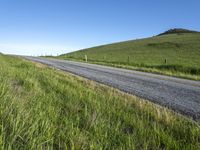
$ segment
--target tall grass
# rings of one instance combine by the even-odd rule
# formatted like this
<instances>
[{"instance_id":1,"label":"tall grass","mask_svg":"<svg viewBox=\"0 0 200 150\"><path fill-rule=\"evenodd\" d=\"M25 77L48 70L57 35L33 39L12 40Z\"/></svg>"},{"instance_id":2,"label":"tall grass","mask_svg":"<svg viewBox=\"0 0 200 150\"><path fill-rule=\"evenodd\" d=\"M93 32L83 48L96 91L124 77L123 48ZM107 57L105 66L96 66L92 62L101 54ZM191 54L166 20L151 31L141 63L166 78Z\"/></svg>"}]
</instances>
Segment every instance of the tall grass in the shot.
<instances>
[{"instance_id":1,"label":"tall grass","mask_svg":"<svg viewBox=\"0 0 200 150\"><path fill-rule=\"evenodd\" d=\"M97 84L88 80L52 69L42 65L29 62L21 59L8 56L0 56L0 135L0 141L1 149L93 149L200 149L200 124L175 113L163 107L156 105L134 96L129 95L109 87Z\"/></svg>"}]
</instances>

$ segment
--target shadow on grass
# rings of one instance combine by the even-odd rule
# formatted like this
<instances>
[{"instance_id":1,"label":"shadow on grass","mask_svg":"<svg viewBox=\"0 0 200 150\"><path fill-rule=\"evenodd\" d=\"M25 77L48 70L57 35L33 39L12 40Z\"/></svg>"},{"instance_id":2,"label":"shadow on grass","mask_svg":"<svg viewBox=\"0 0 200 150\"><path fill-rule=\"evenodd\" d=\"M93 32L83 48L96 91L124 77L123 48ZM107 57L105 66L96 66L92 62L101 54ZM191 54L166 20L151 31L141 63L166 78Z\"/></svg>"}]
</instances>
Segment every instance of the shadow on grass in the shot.
<instances>
[{"instance_id":1,"label":"shadow on grass","mask_svg":"<svg viewBox=\"0 0 200 150\"><path fill-rule=\"evenodd\" d=\"M161 70L168 70L174 72L179 72L187 74L196 75L200 75L200 69L188 67L186 67L179 65L161 65L157 66L141 66L144 67L149 68L153 68Z\"/></svg>"}]
</instances>

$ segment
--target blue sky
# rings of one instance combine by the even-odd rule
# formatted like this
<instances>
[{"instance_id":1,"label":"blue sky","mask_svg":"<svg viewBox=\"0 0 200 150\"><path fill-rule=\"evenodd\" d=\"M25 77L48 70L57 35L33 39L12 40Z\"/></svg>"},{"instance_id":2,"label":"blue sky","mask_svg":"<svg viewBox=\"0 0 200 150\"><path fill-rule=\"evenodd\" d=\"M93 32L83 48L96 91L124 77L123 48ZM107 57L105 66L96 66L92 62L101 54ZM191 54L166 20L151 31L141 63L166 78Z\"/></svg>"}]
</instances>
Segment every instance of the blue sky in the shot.
<instances>
[{"instance_id":1,"label":"blue sky","mask_svg":"<svg viewBox=\"0 0 200 150\"><path fill-rule=\"evenodd\" d=\"M30 55L40 55L51 54L55 55L98 45L146 37L154 35L164 31L168 29L177 27L191 29L200 31L200 13L199 9L200 5L200 0L119 0L0 0L0 51L4 53Z\"/></svg>"}]
</instances>

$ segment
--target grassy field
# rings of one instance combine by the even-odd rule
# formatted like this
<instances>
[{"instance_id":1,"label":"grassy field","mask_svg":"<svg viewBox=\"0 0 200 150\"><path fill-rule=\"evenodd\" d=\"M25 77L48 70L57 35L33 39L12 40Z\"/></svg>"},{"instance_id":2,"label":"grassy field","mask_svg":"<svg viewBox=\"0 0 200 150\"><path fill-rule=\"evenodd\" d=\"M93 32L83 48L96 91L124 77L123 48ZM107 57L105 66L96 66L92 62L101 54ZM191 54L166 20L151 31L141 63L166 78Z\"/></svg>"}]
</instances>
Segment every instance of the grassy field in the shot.
<instances>
[{"instance_id":1,"label":"grassy field","mask_svg":"<svg viewBox=\"0 0 200 150\"><path fill-rule=\"evenodd\" d=\"M178 149L183 150L200 149L200 124L175 113L163 107L151 103L134 96L129 95L109 87L101 85L91 81L66 73L49 68L43 65L16 58L9 56L0 55L0 149L23 149L27 150L34 149Z\"/></svg>"},{"instance_id":2,"label":"grassy field","mask_svg":"<svg viewBox=\"0 0 200 150\"><path fill-rule=\"evenodd\" d=\"M165 34L161 36L156 36L149 38L137 40L123 42L100 46L82 50L58 56L58 58L65 59L70 59L84 61L86 54L90 63L96 63L113 66L145 71L181 77L188 78L196 80L200 80L200 33L180 33L178 34Z\"/></svg>"}]
</instances>

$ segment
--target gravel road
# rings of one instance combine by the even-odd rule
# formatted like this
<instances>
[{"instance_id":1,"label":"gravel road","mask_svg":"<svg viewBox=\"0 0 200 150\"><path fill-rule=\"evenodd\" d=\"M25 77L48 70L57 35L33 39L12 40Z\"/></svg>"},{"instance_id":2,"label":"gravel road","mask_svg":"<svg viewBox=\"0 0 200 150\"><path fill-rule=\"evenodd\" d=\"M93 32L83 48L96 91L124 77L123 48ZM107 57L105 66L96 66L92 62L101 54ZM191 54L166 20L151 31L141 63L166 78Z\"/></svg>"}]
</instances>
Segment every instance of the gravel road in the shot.
<instances>
[{"instance_id":1,"label":"gravel road","mask_svg":"<svg viewBox=\"0 0 200 150\"><path fill-rule=\"evenodd\" d=\"M82 63L78 62L62 60L42 58L38 57L23 57L29 60L38 62L69 72L92 80L114 87L123 91L143 98L149 100L153 102L172 109L180 113L193 118L193 119L198 120L200 119L200 82L177 78L160 75L156 75L154 74L128 70L110 67L98 65Z\"/></svg>"}]
</instances>

